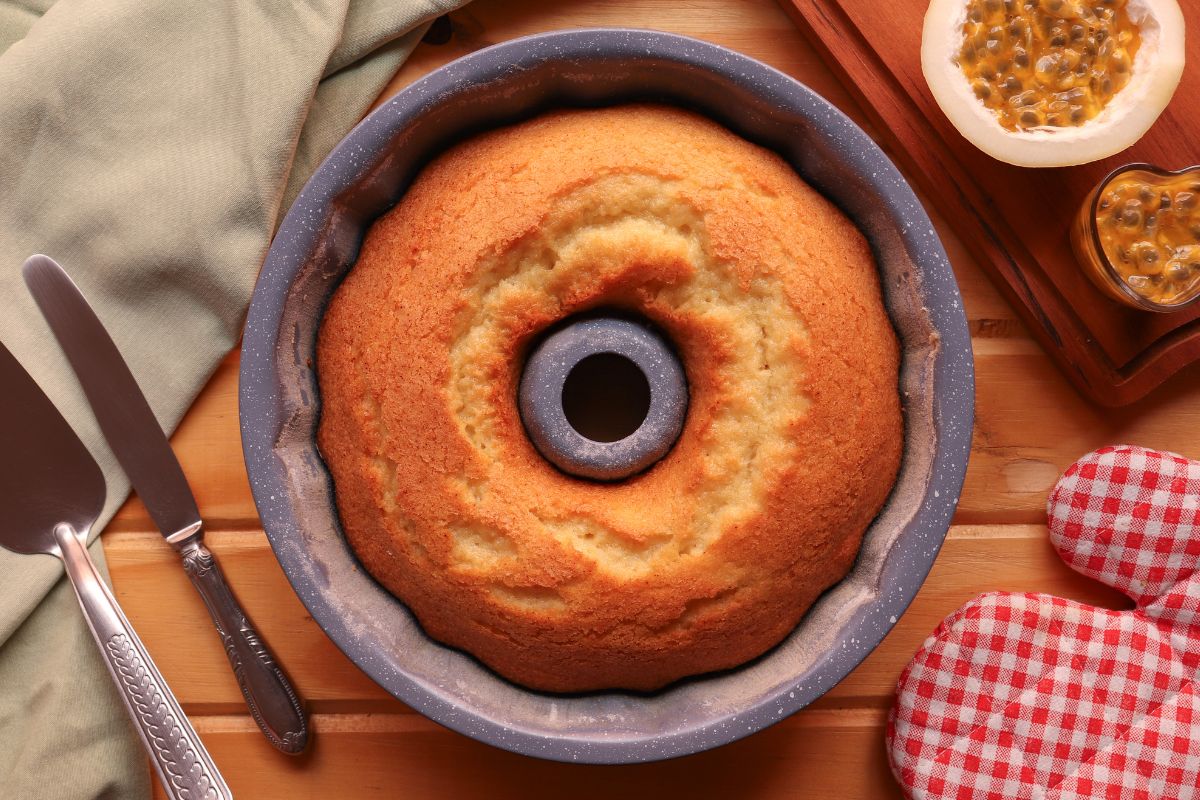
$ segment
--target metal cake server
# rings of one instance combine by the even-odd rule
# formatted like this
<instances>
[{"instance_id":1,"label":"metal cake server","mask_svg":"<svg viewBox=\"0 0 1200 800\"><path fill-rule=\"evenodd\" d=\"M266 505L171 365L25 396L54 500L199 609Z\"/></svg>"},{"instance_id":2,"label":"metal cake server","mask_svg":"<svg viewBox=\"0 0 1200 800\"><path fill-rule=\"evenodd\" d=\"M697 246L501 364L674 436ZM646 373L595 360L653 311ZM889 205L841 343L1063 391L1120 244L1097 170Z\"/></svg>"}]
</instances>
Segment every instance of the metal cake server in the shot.
<instances>
[{"instance_id":1,"label":"metal cake server","mask_svg":"<svg viewBox=\"0 0 1200 800\"><path fill-rule=\"evenodd\" d=\"M168 797L231 800L232 795L190 723L91 560L84 543L105 502L106 488L101 470L60 413L9 351L0 343L0 453L0 500L6 512L0 516L0 546L21 554L48 554L61 559L103 658Z\"/></svg>"},{"instance_id":2,"label":"metal cake server","mask_svg":"<svg viewBox=\"0 0 1200 800\"><path fill-rule=\"evenodd\" d=\"M108 442L163 536L180 553L185 571L201 595L216 626L243 695L258 726L275 747L294 755L304 750L308 739L307 719L296 692L233 595L214 556L203 543L203 526L194 498L176 456L134 378L112 340L76 285L57 263L44 255L33 255L23 266L24 280L73 367Z\"/></svg>"}]
</instances>

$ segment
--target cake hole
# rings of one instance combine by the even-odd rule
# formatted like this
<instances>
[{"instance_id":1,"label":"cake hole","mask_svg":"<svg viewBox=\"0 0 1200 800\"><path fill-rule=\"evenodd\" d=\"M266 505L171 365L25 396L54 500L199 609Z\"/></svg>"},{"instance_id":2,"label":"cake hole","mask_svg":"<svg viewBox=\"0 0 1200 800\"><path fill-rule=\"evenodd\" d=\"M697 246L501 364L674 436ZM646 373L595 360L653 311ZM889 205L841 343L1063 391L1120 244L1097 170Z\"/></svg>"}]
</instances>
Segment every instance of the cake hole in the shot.
<instances>
[{"instance_id":1,"label":"cake hole","mask_svg":"<svg viewBox=\"0 0 1200 800\"><path fill-rule=\"evenodd\" d=\"M581 360L569 373L563 386L562 395L563 411L568 422L582 436L595 442L614 442L625 438L637 431L647 417L651 400L650 386L644 373L632 360L615 353L596 353Z\"/></svg>"}]
</instances>

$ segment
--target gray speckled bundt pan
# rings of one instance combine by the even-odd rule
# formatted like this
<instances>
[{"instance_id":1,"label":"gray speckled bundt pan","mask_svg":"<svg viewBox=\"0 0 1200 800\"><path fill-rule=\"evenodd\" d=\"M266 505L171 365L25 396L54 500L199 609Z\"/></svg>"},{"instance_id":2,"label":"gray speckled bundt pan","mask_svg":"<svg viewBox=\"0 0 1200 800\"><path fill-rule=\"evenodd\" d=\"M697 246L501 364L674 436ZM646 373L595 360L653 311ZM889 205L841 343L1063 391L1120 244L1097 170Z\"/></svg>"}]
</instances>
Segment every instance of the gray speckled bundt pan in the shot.
<instances>
[{"instance_id":1,"label":"gray speckled bundt pan","mask_svg":"<svg viewBox=\"0 0 1200 800\"><path fill-rule=\"evenodd\" d=\"M315 173L282 223L258 282L247 321L241 367L241 422L246 461L261 519L280 562L303 603L335 643L381 686L425 715L459 732L509 750L551 759L599 763L649 761L700 751L746 736L804 707L839 681L877 645L917 592L945 537L964 477L972 428L973 374L969 334L956 284L940 242L914 194L882 151L846 116L800 83L756 61L717 46L674 35L635 30L583 30L539 35L494 46L448 64L395 96L354 129ZM354 260L367 225L398 200L416 171L434 154L477 131L529 117L545 109L649 99L687 106L782 154L804 178L843 209L867 235L881 269L886 301L904 350L900 387L905 407L905 454L898 485L868 532L852 574L824 595L789 637L769 653L733 671L688 679L651 695L612 692L567 697L534 692L505 681L469 657L425 637L405 607L364 573L340 533L329 475L313 443L320 407L313 363L315 336L325 303Z\"/></svg>"}]
</instances>

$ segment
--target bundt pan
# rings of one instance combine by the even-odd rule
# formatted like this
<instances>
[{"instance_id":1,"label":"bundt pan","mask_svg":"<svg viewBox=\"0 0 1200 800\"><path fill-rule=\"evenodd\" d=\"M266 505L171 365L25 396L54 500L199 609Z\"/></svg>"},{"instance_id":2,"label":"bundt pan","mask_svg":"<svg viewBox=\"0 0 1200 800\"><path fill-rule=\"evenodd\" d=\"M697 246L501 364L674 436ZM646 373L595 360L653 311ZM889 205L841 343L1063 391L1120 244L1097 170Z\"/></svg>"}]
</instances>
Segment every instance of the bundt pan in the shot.
<instances>
[{"instance_id":1,"label":"bundt pan","mask_svg":"<svg viewBox=\"0 0 1200 800\"><path fill-rule=\"evenodd\" d=\"M245 329L240 386L242 439L252 487L266 533L293 587L318 624L355 663L395 697L448 728L502 748L548 759L597 763L643 762L694 753L744 737L806 706L843 678L878 644L916 594L946 535L965 475L972 426L973 370L969 334L956 284L942 246L914 193L882 151L845 115L800 83L752 59L701 41L650 31L603 29L544 34L500 44L459 59L410 86L371 114L344 139L308 182L278 231L257 284ZM366 228L398 200L417 171L434 155L477 131L514 122L554 107L605 105L649 99L688 107L783 155L803 178L833 201L867 234L881 270L885 301L904 348L899 385L905 408L905 453L898 484L868 532L852 573L826 593L785 641L758 659L732 671L687 679L652 694L613 692L568 696L539 693L505 681L468 655L428 639L405 607L364 572L340 532L330 477L313 441L321 407L314 368L316 333L329 296L354 263Z\"/></svg>"}]
</instances>

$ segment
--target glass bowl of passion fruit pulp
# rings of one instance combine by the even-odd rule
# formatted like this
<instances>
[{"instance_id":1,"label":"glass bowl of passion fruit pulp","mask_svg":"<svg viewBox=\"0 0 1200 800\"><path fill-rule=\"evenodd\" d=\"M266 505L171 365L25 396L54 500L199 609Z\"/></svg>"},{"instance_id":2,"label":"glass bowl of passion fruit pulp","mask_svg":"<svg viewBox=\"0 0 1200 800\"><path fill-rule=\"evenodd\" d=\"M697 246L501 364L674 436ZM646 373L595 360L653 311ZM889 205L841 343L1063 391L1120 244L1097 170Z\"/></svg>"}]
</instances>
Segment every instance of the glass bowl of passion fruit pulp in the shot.
<instances>
[{"instance_id":1,"label":"glass bowl of passion fruit pulp","mask_svg":"<svg viewBox=\"0 0 1200 800\"><path fill-rule=\"evenodd\" d=\"M1149 164L1138 163L1122 166L1107 175L1087 196L1072 227L1072 239L1077 258L1092 281L1111 298L1135 308L1158 312L1171 312L1187 307L1200 300L1200 164L1171 172Z\"/></svg>"}]
</instances>

